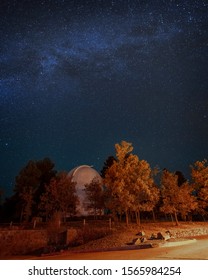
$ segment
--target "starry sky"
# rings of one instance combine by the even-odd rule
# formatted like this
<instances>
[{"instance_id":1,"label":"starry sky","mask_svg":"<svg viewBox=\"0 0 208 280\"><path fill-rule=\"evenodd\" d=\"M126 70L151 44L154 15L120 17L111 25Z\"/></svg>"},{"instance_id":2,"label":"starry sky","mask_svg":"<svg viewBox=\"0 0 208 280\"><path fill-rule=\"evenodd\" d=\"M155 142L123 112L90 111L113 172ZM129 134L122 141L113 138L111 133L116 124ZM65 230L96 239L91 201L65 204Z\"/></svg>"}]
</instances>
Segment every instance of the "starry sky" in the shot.
<instances>
[{"instance_id":1,"label":"starry sky","mask_svg":"<svg viewBox=\"0 0 208 280\"><path fill-rule=\"evenodd\" d=\"M0 185L9 193L13 190L15 177L23 166L30 160L38 160L48 157L54 162L57 170L69 170L78 165L85 164L93 165L98 171L102 169L104 162L109 155L114 155L114 144L125 140L132 143L136 154L150 163L151 167L158 165L161 169L165 167L173 171L180 170L188 177L190 172L189 166L197 160L203 160L208 154L208 2L204 0L195 1L119 0L115 1L101 0L56 0L50 1L2 0L0 6Z\"/></svg>"}]
</instances>

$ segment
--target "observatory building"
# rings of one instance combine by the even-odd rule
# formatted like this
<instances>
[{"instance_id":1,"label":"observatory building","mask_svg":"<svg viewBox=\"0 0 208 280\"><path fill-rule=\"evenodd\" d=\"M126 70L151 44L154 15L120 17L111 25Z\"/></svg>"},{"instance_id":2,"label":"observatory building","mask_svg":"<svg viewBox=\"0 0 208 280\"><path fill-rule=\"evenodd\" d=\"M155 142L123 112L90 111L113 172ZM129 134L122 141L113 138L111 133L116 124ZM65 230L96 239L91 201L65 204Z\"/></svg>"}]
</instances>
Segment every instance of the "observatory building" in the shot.
<instances>
[{"instance_id":1,"label":"observatory building","mask_svg":"<svg viewBox=\"0 0 208 280\"><path fill-rule=\"evenodd\" d=\"M82 216L86 216L92 214L87 208L88 201L84 190L85 189L85 185L91 183L94 178L98 179L102 184L102 179L98 172L90 166L86 165L81 165L71 170L68 174L68 176L72 177L72 181L76 183L76 192L79 199L80 203L77 207L77 215Z\"/></svg>"}]
</instances>

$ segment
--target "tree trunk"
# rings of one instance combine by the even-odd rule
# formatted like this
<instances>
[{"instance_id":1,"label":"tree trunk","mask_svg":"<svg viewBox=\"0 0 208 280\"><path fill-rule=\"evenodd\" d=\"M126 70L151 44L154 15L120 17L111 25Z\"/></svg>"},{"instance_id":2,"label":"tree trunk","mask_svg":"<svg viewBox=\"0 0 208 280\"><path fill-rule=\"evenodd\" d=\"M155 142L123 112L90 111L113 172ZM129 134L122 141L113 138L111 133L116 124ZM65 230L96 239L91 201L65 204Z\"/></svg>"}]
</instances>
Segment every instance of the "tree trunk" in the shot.
<instances>
[{"instance_id":1,"label":"tree trunk","mask_svg":"<svg viewBox=\"0 0 208 280\"><path fill-rule=\"evenodd\" d=\"M136 224L138 224L138 215L136 210L135 212Z\"/></svg>"},{"instance_id":2,"label":"tree trunk","mask_svg":"<svg viewBox=\"0 0 208 280\"><path fill-rule=\"evenodd\" d=\"M23 217L24 207L21 208L20 219L20 223L22 223L23 219Z\"/></svg>"},{"instance_id":3,"label":"tree trunk","mask_svg":"<svg viewBox=\"0 0 208 280\"><path fill-rule=\"evenodd\" d=\"M119 218L116 212L114 211L112 212L113 220L117 223L119 223Z\"/></svg>"},{"instance_id":4,"label":"tree trunk","mask_svg":"<svg viewBox=\"0 0 208 280\"><path fill-rule=\"evenodd\" d=\"M96 208L94 208L94 219L95 221L97 217L96 216Z\"/></svg>"},{"instance_id":5,"label":"tree trunk","mask_svg":"<svg viewBox=\"0 0 208 280\"><path fill-rule=\"evenodd\" d=\"M119 222L122 222L122 213L119 213Z\"/></svg>"},{"instance_id":6,"label":"tree trunk","mask_svg":"<svg viewBox=\"0 0 208 280\"><path fill-rule=\"evenodd\" d=\"M179 224L176 211L175 210L174 215L176 223L176 226L180 225Z\"/></svg>"},{"instance_id":7,"label":"tree trunk","mask_svg":"<svg viewBox=\"0 0 208 280\"><path fill-rule=\"evenodd\" d=\"M139 210L135 212L136 216L136 222L138 226L139 224L139 227L141 223L140 219L141 221L140 216L140 211Z\"/></svg>"},{"instance_id":8,"label":"tree trunk","mask_svg":"<svg viewBox=\"0 0 208 280\"><path fill-rule=\"evenodd\" d=\"M131 224L134 220L134 212L132 211L130 211L130 218Z\"/></svg>"},{"instance_id":9,"label":"tree trunk","mask_svg":"<svg viewBox=\"0 0 208 280\"><path fill-rule=\"evenodd\" d=\"M153 222L156 222L155 214L154 209L152 210Z\"/></svg>"},{"instance_id":10,"label":"tree trunk","mask_svg":"<svg viewBox=\"0 0 208 280\"><path fill-rule=\"evenodd\" d=\"M125 211L126 220L126 224L128 227L129 223L129 217L128 210Z\"/></svg>"}]
</instances>

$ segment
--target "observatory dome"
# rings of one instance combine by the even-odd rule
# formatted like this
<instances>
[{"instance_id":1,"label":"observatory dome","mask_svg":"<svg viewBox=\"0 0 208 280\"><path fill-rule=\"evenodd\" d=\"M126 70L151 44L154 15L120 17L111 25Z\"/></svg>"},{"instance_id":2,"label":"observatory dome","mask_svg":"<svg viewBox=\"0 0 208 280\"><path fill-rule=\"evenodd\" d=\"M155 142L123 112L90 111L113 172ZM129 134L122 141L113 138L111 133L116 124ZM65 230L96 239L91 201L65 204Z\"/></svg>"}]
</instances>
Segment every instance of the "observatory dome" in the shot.
<instances>
[{"instance_id":1,"label":"observatory dome","mask_svg":"<svg viewBox=\"0 0 208 280\"><path fill-rule=\"evenodd\" d=\"M89 210L85 209L87 208L87 203L88 203L84 189L86 184L90 184L94 178L95 178L101 182L102 184L102 179L98 172L90 166L86 165L83 165L76 167L69 172L68 175L69 176L73 179L71 180L76 183L76 192L79 199L80 203L77 208L78 215L90 215Z\"/></svg>"}]
</instances>

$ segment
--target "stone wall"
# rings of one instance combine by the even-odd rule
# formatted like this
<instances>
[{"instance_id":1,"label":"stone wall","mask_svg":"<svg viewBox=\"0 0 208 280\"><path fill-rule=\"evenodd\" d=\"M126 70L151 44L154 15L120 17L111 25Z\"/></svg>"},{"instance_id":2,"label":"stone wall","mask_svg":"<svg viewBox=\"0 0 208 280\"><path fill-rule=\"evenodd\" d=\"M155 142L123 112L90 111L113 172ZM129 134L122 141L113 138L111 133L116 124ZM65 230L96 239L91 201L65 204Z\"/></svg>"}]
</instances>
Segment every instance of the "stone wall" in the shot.
<instances>
[{"instance_id":1,"label":"stone wall","mask_svg":"<svg viewBox=\"0 0 208 280\"><path fill-rule=\"evenodd\" d=\"M9 256L29 254L40 251L55 249L56 245L58 246L71 245L76 241L78 237L78 233L76 229L71 228L71 229L57 231L56 229L34 230L14 229L10 229L0 230L0 259L4 259L4 257Z\"/></svg>"},{"instance_id":2,"label":"stone wall","mask_svg":"<svg viewBox=\"0 0 208 280\"><path fill-rule=\"evenodd\" d=\"M177 230L179 229L173 229L175 230L171 229L170 231L173 237L177 238L190 237L205 235L208 235L208 227L201 227L199 228L187 229L183 229Z\"/></svg>"},{"instance_id":3,"label":"stone wall","mask_svg":"<svg viewBox=\"0 0 208 280\"><path fill-rule=\"evenodd\" d=\"M11 229L13 230L1 230L0 233L0 257L2 260L4 256L11 255L20 255L29 253L44 247L47 246L48 240L48 235L46 230L15 230Z\"/></svg>"}]
</instances>

